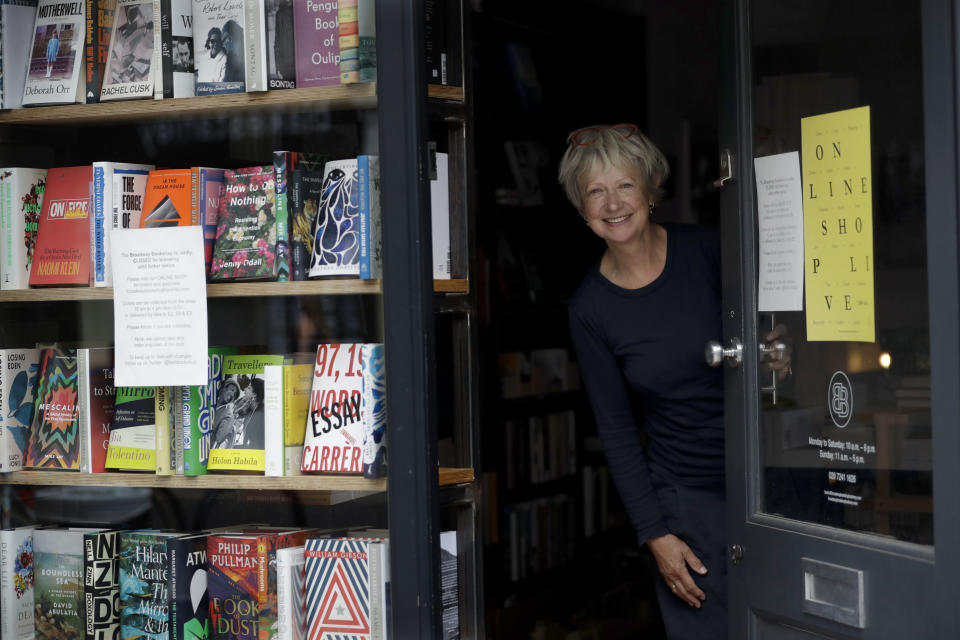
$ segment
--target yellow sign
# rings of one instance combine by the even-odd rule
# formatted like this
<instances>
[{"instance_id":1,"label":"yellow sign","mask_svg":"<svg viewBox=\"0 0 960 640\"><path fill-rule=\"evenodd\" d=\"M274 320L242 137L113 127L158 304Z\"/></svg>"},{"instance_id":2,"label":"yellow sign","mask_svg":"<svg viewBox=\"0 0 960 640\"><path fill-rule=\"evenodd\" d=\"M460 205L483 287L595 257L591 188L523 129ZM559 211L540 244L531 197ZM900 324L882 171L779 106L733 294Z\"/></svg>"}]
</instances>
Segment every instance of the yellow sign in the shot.
<instances>
[{"instance_id":1,"label":"yellow sign","mask_svg":"<svg viewBox=\"0 0 960 640\"><path fill-rule=\"evenodd\" d=\"M804 118L801 123L804 218L804 238L807 340L875 342L875 315L872 195L869 106Z\"/></svg>"}]
</instances>

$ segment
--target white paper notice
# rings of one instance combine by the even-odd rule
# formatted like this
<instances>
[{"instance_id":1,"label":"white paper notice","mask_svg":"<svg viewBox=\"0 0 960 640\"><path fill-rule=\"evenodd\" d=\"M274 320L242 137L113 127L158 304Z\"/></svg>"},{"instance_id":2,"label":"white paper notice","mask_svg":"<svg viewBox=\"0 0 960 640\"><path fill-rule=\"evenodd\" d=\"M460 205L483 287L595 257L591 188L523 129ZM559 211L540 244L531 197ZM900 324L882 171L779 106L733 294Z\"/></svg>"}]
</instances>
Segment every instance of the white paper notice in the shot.
<instances>
[{"instance_id":1,"label":"white paper notice","mask_svg":"<svg viewBox=\"0 0 960 640\"><path fill-rule=\"evenodd\" d=\"M783 154L754 158L757 189L759 244L758 310L762 312L773 311L799 311L803 309L803 220L802 187L798 152L791 152Z\"/></svg>"},{"instance_id":2,"label":"white paper notice","mask_svg":"<svg viewBox=\"0 0 960 640\"><path fill-rule=\"evenodd\" d=\"M207 318L203 236L201 226L183 226L146 229L114 230L110 233L114 289L115 380L116 386L157 386L202 385L207 383Z\"/></svg>"}]
</instances>

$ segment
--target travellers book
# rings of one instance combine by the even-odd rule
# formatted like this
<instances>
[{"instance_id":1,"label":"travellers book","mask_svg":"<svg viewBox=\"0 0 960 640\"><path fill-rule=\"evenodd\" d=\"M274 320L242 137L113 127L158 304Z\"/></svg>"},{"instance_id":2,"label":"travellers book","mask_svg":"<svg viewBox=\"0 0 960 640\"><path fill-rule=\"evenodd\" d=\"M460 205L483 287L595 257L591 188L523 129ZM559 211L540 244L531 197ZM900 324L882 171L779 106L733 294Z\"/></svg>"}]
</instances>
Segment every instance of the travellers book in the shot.
<instances>
[{"instance_id":1,"label":"travellers book","mask_svg":"<svg viewBox=\"0 0 960 640\"><path fill-rule=\"evenodd\" d=\"M277 244L278 237L275 206L275 181L274 169L272 165L251 167L224 171L224 183L209 279L216 281L264 279L274 280L278 277Z\"/></svg>"},{"instance_id":2,"label":"travellers book","mask_svg":"<svg viewBox=\"0 0 960 640\"><path fill-rule=\"evenodd\" d=\"M83 536L88 530L73 529L69 530L39 528L33 533L35 587L34 626L37 640L60 640L64 638L80 638L84 635L85 619L83 596Z\"/></svg>"},{"instance_id":3,"label":"travellers book","mask_svg":"<svg viewBox=\"0 0 960 640\"><path fill-rule=\"evenodd\" d=\"M204 640L211 638L207 567L207 532L185 536L168 538L166 542L169 570L169 617L170 621L169 634L170 640Z\"/></svg>"},{"instance_id":4,"label":"travellers book","mask_svg":"<svg viewBox=\"0 0 960 640\"><path fill-rule=\"evenodd\" d=\"M0 109L16 109L22 106L23 91L37 8L37 0L0 0L0 59Z\"/></svg>"},{"instance_id":5,"label":"travellers book","mask_svg":"<svg viewBox=\"0 0 960 640\"><path fill-rule=\"evenodd\" d=\"M83 535L83 596L85 615L85 640L107 640L118 637L120 619L116 604L119 600L119 575L118 571L119 553L119 532L114 530L88 532Z\"/></svg>"},{"instance_id":6,"label":"travellers book","mask_svg":"<svg viewBox=\"0 0 960 640\"><path fill-rule=\"evenodd\" d=\"M358 169L357 158L327 162L325 166L320 205L316 219L309 277L332 276L359 276L359 214Z\"/></svg>"},{"instance_id":7,"label":"travellers book","mask_svg":"<svg viewBox=\"0 0 960 640\"><path fill-rule=\"evenodd\" d=\"M105 465L107 469L131 470L153 472L155 468L155 387L121 387L116 388L113 423L111 428Z\"/></svg>"},{"instance_id":8,"label":"travellers book","mask_svg":"<svg viewBox=\"0 0 960 640\"><path fill-rule=\"evenodd\" d=\"M177 414L178 428L182 430L182 437L184 453L184 475L192 476L206 474L211 445L211 438L214 415L214 408L217 404L224 374L223 369L225 356L237 354L238 349L234 347L208 347L208 381L206 386L179 386L180 406Z\"/></svg>"},{"instance_id":9,"label":"travellers book","mask_svg":"<svg viewBox=\"0 0 960 640\"><path fill-rule=\"evenodd\" d=\"M160 30L161 52L162 96L165 99L196 96L195 83L193 49L193 5L192 0L160 0L160 13L161 19Z\"/></svg>"},{"instance_id":10,"label":"travellers book","mask_svg":"<svg viewBox=\"0 0 960 640\"><path fill-rule=\"evenodd\" d=\"M362 358L363 352L363 343L334 343L318 345L310 398L309 412L306 424L302 464L301 469L305 472L325 472L359 474L363 473L364 422L362 408L364 374Z\"/></svg>"},{"instance_id":11,"label":"travellers book","mask_svg":"<svg viewBox=\"0 0 960 640\"><path fill-rule=\"evenodd\" d=\"M137 199L139 194L142 203L142 189L138 195L135 185L136 180L126 172L141 172L145 174L152 169L153 165L107 162L93 162L92 231L92 269L93 287L111 287L113 282L110 258L110 231L115 227L114 222L118 211L115 207L118 199L122 210L127 211L134 208L137 202L126 202L130 197Z\"/></svg>"},{"instance_id":12,"label":"travellers book","mask_svg":"<svg viewBox=\"0 0 960 640\"><path fill-rule=\"evenodd\" d=\"M244 0L193 0L193 42L196 79L196 96L229 93L241 93L245 92L244 33Z\"/></svg>"},{"instance_id":13,"label":"travellers book","mask_svg":"<svg viewBox=\"0 0 960 640\"><path fill-rule=\"evenodd\" d=\"M146 184L140 224L140 228L150 228L174 226L184 226L200 223L193 219L192 196L192 177L190 169L162 169L150 171Z\"/></svg>"},{"instance_id":14,"label":"travellers book","mask_svg":"<svg viewBox=\"0 0 960 640\"><path fill-rule=\"evenodd\" d=\"M35 636L34 623L34 587L35 581L33 535L35 527L27 526L14 529L0 530L0 612L0 637L12 640L33 640Z\"/></svg>"},{"instance_id":15,"label":"travellers book","mask_svg":"<svg viewBox=\"0 0 960 640\"><path fill-rule=\"evenodd\" d=\"M113 28L116 0L85 0L87 21L84 52L85 72L85 99L88 104L99 102L100 91L109 49L110 38Z\"/></svg>"},{"instance_id":16,"label":"travellers book","mask_svg":"<svg viewBox=\"0 0 960 640\"><path fill-rule=\"evenodd\" d=\"M304 640L306 629L305 572L304 545L277 549L277 598L278 626L276 640Z\"/></svg>"},{"instance_id":17,"label":"travellers book","mask_svg":"<svg viewBox=\"0 0 960 640\"><path fill-rule=\"evenodd\" d=\"M0 290L27 289L34 253L37 233L45 189L47 170L43 169L15 168L2 168L0 172Z\"/></svg>"},{"instance_id":18,"label":"travellers book","mask_svg":"<svg viewBox=\"0 0 960 640\"><path fill-rule=\"evenodd\" d=\"M81 453L81 471L89 473L104 473L110 432L113 421L115 390L113 383L114 352L112 348L82 348L77 350L78 361L80 426L82 437L83 449Z\"/></svg>"},{"instance_id":19,"label":"travellers book","mask_svg":"<svg viewBox=\"0 0 960 640\"><path fill-rule=\"evenodd\" d=\"M100 92L100 101L117 100L152 97L154 89L154 21L152 0L117 0L107 62Z\"/></svg>"},{"instance_id":20,"label":"travellers book","mask_svg":"<svg viewBox=\"0 0 960 640\"><path fill-rule=\"evenodd\" d=\"M336 0L310 4L303 2L293 2L293 9L296 86L300 88L334 85L340 84L340 58L339 41L338 4Z\"/></svg>"},{"instance_id":21,"label":"travellers book","mask_svg":"<svg viewBox=\"0 0 960 640\"><path fill-rule=\"evenodd\" d=\"M360 233L359 275L361 279L379 279L382 274L382 223L380 197L380 178L379 161L377 156L361 155L358 159L358 206Z\"/></svg>"},{"instance_id":22,"label":"travellers book","mask_svg":"<svg viewBox=\"0 0 960 640\"><path fill-rule=\"evenodd\" d=\"M0 420L0 473L22 470L28 446L29 436L34 413L35 395L40 374L42 351L38 349L0 349Z\"/></svg>"},{"instance_id":23,"label":"travellers book","mask_svg":"<svg viewBox=\"0 0 960 640\"><path fill-rule=\"evenodd\" d=\"M167 539L180 534L174 532L150 530L123 531L119 535L120 639L151 639L164 640L169 637L169 621L168 612L170 595L168 578L169 574Z\"/></svg>"},{"instance_id":24,"label":"travellers book","mask_svg":"<svg viewBox=\"0 0 960 640\"><path fill-rule=\"evenodd\" d=\"M296 88L296 76L294 30L294 2L290 0L264 0L265 8L266 32L267 74L268 86L269 90L286 89Z\"/></svg>"},{"instance_id":25,"label":"travellers book","mask_svg":"<svg viewBox=\"0 0 960 640\"><path fill-rule=\"evenodd\" d=\"M308 412L314 364L292 364L288 365L267 365L264 370L265 404L265 476L301 475L301 468L304 433Z\"/></svg>"},{"instance_id":26,"label":"travellers book","mask_svg":"<svg viewBox=\"0 0 960 640\"><path fill-rule=\"evenodd\" d=\"M368 478L378 478L387 476L387 411L384 348L382 343L367 343L362 345L362 373L363 388L362 409L364 434L363 441L363 475Z\"/></svg>"},{"instance_id":27,"label":"travellers book","mask_svg":"<svg viewBox=\"0 0 960 640\"><path fill-rule=\"evenodd\" d=\"M35 400L35 407L27 454L24 467L29 469L48 470L79 471L82 445L78 411L79 385L76 350L55 347L43 350Z\"/></svg>"},{"instance_id":28,"label":"travellers book","mask_svg":"<svg viewBox=\"0 0 960 640\"><path fill-rule=\"evenodd\" d=\"M54 168L48 170L36 243L29 282L30 286L49 285L90 285L90 223L92 179L92 165Z\"/></svg>"},{"instance_id":29,"label":"travellers book","mask_svg":"<svg viewBox=\"0 0 960 640\"><path fill-rule=\"evenodd\" d=\"M222 194L224 170L210 167L191 167L191 200L192 218L198 220L203 227L204 243L205 271L209 275L216 232L220 200Z\"/></svg>"},{"instance_id":30,"label":"travellers book","mask_svg":"<svg viewBox=\"0 0 960 640\"><path fill-rule=\"evenodd\" d=\"M32 30L32 38L22 100L23 105L39 105L68 104L85 101L85 76L83 60L85 25L85 0L39 0L35 23Z\"/></svg>"},{"instance_id":31,"label":"travellers book","mask_svg":"<svg viewBox=\"0 0 960 640\"><path fill-rule=\"evenodd\" d=\"M281 355L227 355L223 362L223 378L213 416L210 457L207 466L208 470L222 470L264 472L264 367L269 364L285 364L285 358Z\"/></svg>"}]
</instances>

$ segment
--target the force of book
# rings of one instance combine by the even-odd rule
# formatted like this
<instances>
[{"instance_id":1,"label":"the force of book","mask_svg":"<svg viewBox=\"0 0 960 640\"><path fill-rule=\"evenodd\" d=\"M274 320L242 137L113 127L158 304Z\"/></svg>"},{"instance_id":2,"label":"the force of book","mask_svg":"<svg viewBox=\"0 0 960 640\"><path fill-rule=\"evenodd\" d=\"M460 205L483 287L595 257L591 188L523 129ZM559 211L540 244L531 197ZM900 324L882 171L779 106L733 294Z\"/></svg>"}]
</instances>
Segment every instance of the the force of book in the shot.
<instances>
[{"instance_id":1,"label":"the force of book","mask_svg":"<svg viewBox=\"0 0 960 640\"><path fill-rule=\"evenodd\" d=\"M234 347L210 347L208 355L208 383L203 386L155 387L113 387L113 348L68 348L0 349L0 472L31 470L98 473L109 471L135 471L158 474L195 476L213 472L237 472L281 476L313 472L361 475L371 478L385 477L387 464L385 363L382 343L327 343L318 345L316 353L260 354Z\"/></svg>"},{"instance_id":2,"label":"the force of book","mask_svg":"<svg viewBox=\"0 0 960 640\"><path fill-rule=\"evenodd\" d=\"M117 230L186 225L203 225L207 278L212 282L255 280L284 281L331 277L373 279L381 277L382 261L380 183L378 156L363 155L336 161L314 153L276 151L268 164L230 169L199 167L156 169L151 165L110 162L46 169L0 168L0 289L24 289L34 286L112 286L114 274L110 258L111 237ZM438 174L432 200L434 227L434 278L450 278L450 228L446 154L437 154L444 171Z\"/></svg>"},{"instance_id":3,"label":"the force of book","mask_svg":"<svg viewBox=\"0 0 960 640\"><path fill-rule=\"evenodd\" d=\"M382 640L388 637L390 607L388 594L390 583L389 538L385 530L364 528L337 530L273 527L251 524L194 532L146 529L55 528L41 525L0 530L0 635L6 640L98 640L121 637L160 640L327 640L347 637L359 640ZM457 594L455 532L446 532L444 590Z\"/></svg>"}]
</instances>

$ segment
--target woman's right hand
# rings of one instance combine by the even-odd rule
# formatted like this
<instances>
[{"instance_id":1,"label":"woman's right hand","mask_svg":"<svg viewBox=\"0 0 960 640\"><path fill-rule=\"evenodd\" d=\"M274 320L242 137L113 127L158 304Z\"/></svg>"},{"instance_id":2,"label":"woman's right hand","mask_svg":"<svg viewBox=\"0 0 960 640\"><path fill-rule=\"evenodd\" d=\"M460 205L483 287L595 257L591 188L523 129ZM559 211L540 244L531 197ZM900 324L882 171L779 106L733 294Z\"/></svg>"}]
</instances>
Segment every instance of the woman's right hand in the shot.
<instances>
[{"instance_id":1,"label":"woman's right hand","mask_svg":"<svg viewBox=\"0 0 960 640\"><path fill-rule=\"evenodd\" d=\"M687 565L700 575L705 575L708 571L684 541L672 534L668 534L657 538L650 539L646 543L656 559L660 572L673 594L691 606L699 609L701 601L705 600L705 594L696 584L687 569Z\"/></svg>"}]
</instances>

